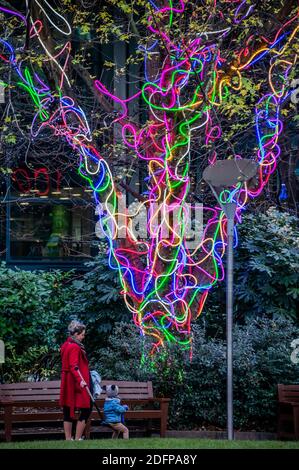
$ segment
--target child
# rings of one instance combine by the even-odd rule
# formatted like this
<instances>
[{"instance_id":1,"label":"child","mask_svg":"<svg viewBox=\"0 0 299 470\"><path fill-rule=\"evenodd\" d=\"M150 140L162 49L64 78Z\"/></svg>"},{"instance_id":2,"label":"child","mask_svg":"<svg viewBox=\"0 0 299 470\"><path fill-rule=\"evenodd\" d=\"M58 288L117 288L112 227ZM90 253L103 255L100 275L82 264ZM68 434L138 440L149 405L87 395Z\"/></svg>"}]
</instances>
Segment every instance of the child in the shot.
<instances>
[{"instance_id":1,"label":"child","mask_svg":"<svg viewBox=\"0 0 299 470\"><path fill-rule=\"evenodd\" d=\"M123 434L123 438L128 440L129 436L129 430L122 422L123 415L128 409L127 405L122 406L118 397L118 386L113 384L106 387L106 393L107 397L104 404L104 420L113 430L112 439L118 438L121 431Z\"/></svg>"}]
</instances>

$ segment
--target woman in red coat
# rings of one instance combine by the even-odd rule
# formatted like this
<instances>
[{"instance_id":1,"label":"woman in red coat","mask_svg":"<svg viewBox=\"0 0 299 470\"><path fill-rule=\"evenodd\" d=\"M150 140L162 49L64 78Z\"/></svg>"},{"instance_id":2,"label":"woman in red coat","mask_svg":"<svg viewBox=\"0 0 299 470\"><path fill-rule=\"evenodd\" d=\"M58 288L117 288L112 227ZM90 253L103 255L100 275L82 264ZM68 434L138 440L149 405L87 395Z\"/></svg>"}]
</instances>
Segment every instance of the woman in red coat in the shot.
<instances>
[{"instance_id":1,"label":"woman in red coat","mask_svg":"<svg viewBox=\"0 0 299 470\"><path fill-rule=\"evenodd\" d=\"M86 329L85 325L77 321L72 321L69 326L68 329L70 335L66 341L61 347L62 370L60 396L60 404L63 408L64 418L64 430L66 440L72 440L72 424L75 418L75 409L80 409L80 415L77 423L75 440L81 439L87 421L91 413L92 405L86 386L91 387L90 375L88 361L83 343Z\"/></svg>"}]
</instances>

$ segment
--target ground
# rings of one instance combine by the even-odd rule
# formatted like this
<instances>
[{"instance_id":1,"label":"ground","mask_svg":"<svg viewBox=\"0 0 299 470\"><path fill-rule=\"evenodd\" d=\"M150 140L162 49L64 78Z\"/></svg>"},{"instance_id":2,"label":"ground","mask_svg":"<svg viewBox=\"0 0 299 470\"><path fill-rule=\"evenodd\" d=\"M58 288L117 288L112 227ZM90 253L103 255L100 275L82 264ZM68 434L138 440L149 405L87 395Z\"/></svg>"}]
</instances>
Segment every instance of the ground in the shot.
<instances>
[{"instance_id":1,"label":"ground","mask_svg":"<svg viewBox=\"0 0 299 470\"><path fill-rule=\"evenodd\" d=\"M105 439L98 439L76 442L67 442L62 440L56 441L30 441L6 443L0 443L0 450L5 449L96 449L122 449L126 448L137 449L275 449L299 449L299 441L252 441L238 440L229 442L225 440L220 440L198 439L197 438L187 439L168 438L164 439L156 438L134 438L127 441L121 439L117 440Z\"/></svg>"}]
</instances>

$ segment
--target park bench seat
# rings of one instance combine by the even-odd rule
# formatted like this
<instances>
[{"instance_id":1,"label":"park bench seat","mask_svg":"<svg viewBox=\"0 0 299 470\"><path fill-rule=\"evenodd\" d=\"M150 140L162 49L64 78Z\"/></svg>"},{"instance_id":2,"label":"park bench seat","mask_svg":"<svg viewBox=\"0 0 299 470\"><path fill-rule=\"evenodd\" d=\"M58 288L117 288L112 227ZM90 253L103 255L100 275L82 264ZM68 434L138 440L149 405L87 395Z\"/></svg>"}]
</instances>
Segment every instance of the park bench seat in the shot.
<instances>
[{"instance_id":1,"label":"park bench seat","mask_svg":"<svg viewBox=\"0 0 299 470\"><path fill-rule=\"evenodd\" d=\"M299 440L299 384L292 385L278 384L278 439L294 439Z\"/></svg>"},{"instance_id":2,"label":"park bench seat","mask_svg":"<svg viewBox=\"0 0 299 470\"><path fill-rule=\"evenodd\" d=\"M8 384L0 384L0 424L2 424L5 441L10 441L12 436L29 435L35 436L45 434L58 434L63 433L62 425L63 417L62 411L59 405L60 381L42 381L38 382L28 382ZM169 398L154 398L152 382L108 381L103 380L101 386L115 383L119 388L119 395L123 403L128 405L129 409L125 416L129 430L139 430L142 422L146 421L146 430L149 434L153 429L152 419L156 423L161 437L165 437L167 426ZM112 432L110 427L101 425L101 419L95 409L86 427L86 438L92 433L105 432ZM105 396L105 390L96 404L103 410Z\"/></svg>"}]
</instances>

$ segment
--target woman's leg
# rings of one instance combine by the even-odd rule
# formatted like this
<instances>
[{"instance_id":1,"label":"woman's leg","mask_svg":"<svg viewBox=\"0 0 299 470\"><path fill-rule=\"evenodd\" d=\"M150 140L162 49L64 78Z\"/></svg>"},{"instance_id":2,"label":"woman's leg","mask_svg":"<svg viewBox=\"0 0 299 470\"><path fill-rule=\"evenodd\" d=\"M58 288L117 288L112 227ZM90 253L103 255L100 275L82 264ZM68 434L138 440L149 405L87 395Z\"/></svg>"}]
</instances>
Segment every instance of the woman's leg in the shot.
<instances>
[{"instance_id":1,"label":"woman's leg","mask_svg":"<svg viewBox=\"0 0 299 470\"><path fill-rule=\"evenodd\" d=\"M72 422L70 422L64 421L63 426L64 424L64 428L65 438L67 440L71 440L72 436Z\"/></svg>"},{"instance_id":2,"label":"woman's leg","mask_svg":"<svg viewBox=\"0 0 299 470\"><path fill-rule=\"evenodd\" d=\"M81 439L82 436L86 425L86 421L84 420L80 421L79 419L77 422L76 429L75 441Z\"/></svg>"},{"instance_id":3,"label":"woman's leg","mask_svg":"<svg viewBox=\"0 0 299 470\"><path fill-rule=\"evenodd\" d=\"M70 417L70 408L65 406L63 408L64 420L63 424L64 428L65 438L67 440L71 440L72 436L72 427L73 421Z\"/></svg>"},{"instance_id":4,"label":"woman's leg","mask_svg":"<svg viewBox=\"0 0 299 470\"><path fill-rule=\"evenodd\" d=\"M91 412L91 408L82 408L81 411L80 416L77 422L76 431L75 440L77 440L81 439L82 436L87 422L90 416Z\"/></svg>"}]
</instances>

